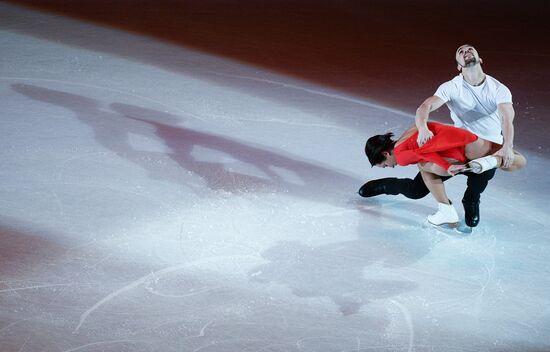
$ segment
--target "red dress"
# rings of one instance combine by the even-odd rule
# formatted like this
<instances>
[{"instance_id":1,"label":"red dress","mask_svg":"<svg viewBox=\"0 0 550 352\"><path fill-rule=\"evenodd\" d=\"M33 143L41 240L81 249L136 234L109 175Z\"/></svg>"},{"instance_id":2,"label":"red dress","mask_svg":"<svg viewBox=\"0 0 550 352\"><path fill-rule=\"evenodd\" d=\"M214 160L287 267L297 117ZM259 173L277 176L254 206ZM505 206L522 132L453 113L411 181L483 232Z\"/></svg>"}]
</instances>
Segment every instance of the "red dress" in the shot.
<instances>
[{"instance_id":1,"label":"red dress","mask_svg":"<svg viewBox=\"0 0 550 352\"><path fill-rule=\"evenodd\" d=\"M478 136L466 130L438 123L431 122L427 124L429 130L433 132L434 136L419 149L417 142L418 132L415 133L394 148L394 152L396 161L399 165L404 166L421 162L433 162L438 165L447 170L451 164L443 158L452 158L464 164L467 160L464 146L477 140Z\"/></svg>"}]
</instances>

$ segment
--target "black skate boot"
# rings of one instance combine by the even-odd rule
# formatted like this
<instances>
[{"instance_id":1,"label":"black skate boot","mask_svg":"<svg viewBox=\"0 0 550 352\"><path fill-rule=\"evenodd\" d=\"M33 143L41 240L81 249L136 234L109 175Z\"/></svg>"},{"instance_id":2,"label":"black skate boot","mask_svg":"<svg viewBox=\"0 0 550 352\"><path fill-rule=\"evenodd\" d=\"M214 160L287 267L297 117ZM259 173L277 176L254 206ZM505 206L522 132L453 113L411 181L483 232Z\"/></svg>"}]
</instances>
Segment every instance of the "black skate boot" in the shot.
<instances>
[{"instance_id":1,"label":"black skate boot","mask_svg":"<svg viewBox=\"0 0 550 352\"><path fill-rule=\"evenodd\" d=\"M389 192L388 187L391 184L395 182L396 178L381 178L383 179L372 180L367 182L360 188L358 192L360 196L365 197L372 197L377 196L383 194L392 194L395 192Z\"/></svg>"},{"instance_id":2,"label":"black skate boot","mask_svg":"<svg viewBox=\"0 0 550 352\"><path fill-rule=\"evenodd\" d=\"M475 227L479 224L480 218L479 209L479 205L480 201L467 201L463 199L462 201L464 209L465 217L465 224L471 227Z\"/></svg>"}]
</instances>

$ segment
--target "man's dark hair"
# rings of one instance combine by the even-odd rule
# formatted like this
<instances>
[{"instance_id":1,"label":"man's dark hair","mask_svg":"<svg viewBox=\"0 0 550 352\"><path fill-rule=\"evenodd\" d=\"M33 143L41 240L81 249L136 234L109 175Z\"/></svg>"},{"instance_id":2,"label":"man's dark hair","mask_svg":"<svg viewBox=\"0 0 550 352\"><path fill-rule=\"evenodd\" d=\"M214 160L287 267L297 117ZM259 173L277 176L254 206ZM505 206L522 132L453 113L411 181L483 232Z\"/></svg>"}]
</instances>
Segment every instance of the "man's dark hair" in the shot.
<instances>
[{"instance_id":1,"label":"man's dark hair","mask_svg":"<svg viewBox=\"0 0 550 352\"><path fill-rule=\"evenodd\" d=\"M381 153L386 152L391 152L394 148L396 141L392 140L393 133L387 133L383 135L376 135L368 139L365 146L365 152L372 167L382 162L387 158Z\"/></svg>"}]
</instances>

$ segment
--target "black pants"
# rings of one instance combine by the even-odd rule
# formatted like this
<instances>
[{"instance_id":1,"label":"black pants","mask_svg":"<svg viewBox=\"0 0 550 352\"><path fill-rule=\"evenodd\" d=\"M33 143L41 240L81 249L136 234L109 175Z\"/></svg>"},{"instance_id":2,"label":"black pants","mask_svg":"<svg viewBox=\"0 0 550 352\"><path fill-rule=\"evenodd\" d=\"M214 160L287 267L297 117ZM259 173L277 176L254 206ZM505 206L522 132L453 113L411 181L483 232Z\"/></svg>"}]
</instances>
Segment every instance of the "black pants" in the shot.
<instances>
[{"instance_id":1,"label":"black pants","mask_svg":"<svg viewBox=\"0 0 550 352\"><path fill-rule=\"evenodd\" d=\"M402 194L408 198L415 199L419 199L425 197L429 192L422 179L420 172L419 172L414 179L394 179L386 185L387 194L395 195ZM480 174L468 172L461 174L467 176L467 188L464 194L463 201L468 202L477 202L480 200L480 196L487 186L489 181L495 176L496 169L492 169ZM449 180L450 176L441 177L443 181Z\"/></svg>"}]
</instances>

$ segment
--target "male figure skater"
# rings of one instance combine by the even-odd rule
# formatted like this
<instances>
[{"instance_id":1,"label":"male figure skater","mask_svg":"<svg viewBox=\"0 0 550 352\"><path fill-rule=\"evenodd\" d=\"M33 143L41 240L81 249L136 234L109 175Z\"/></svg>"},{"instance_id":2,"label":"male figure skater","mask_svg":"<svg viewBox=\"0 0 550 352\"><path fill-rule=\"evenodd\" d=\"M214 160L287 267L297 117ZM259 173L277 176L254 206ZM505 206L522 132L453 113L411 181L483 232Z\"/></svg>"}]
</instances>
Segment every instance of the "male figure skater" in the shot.
<instances>
[{"instance_id":1,"label":"male figure skater","mask_svg":"<svg viewBox=\"0 0 550 352\"><path fill-rule=\"evenodd\" d=\"M465 44L456 49L455 58L459 75L439 86L434 95L426 99L419 107L416 112L415 123L418 129L418 141L419 148L434 136L427 126L430 112L434 111L445 103L449 109L455 126L468 130L482 138L502 146L494 155L502 158L502 168L510 167L514 159L513 146L514 131L513 122L515 113L512 104L512 98L510 90L496 79L484 73L482 66L482 61L476 49L472 45ZM369 181L360 188L359 194L364 197L370 197L385 194L393 195L402 194L411 199L421 199L429 193L420 173L413 179L386 178ZM466 224L471 227L477 226L480 220L479 207L481 194L494 176L496 169L491 170L478 174L467 172L463 174L468 177L466 189L462 201L464 207ZM440 177L444 181L451 177ZM451 204L447 198L447 204Z\"/></svg>"}]
</instances>

